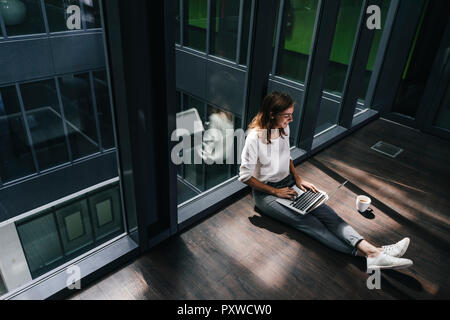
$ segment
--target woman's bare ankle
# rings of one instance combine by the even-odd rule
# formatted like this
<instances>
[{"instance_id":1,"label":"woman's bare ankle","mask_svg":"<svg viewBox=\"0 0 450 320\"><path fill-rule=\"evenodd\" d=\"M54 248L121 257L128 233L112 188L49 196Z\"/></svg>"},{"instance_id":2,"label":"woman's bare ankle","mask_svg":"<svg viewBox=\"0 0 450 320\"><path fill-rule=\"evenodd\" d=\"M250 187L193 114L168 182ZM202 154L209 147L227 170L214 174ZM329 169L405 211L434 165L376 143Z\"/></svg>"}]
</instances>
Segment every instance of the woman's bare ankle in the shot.
<instances>
[{"instance_id":1,"label":"woman's bare ankle","mask_svg":"<svg viewBox=\"0 0 450 320\"><path fill-rule=\"evenodd\" d=\"M378 248L372 245L368 242L364 240L357 244L357 249L364 254L364 256L368 257L373 258L379 255L382 251L382 249L380 248Z\"/></svg>"}]
</instances>

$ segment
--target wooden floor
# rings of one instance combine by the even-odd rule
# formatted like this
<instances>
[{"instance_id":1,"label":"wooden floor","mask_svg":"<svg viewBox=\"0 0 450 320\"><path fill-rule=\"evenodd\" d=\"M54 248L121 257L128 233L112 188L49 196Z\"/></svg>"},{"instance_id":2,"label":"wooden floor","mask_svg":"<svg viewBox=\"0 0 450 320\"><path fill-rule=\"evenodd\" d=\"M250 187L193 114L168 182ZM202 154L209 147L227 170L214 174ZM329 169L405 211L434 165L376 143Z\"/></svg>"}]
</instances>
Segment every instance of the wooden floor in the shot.
<instances>
[{"instance_id":1,"label":"wooden floor","mask_svg":"<svg viewBox=\"0 0 450 320\"><path fill-rule=\"evenodd\" d=\"M162 243L140 258L71 297L73 299L450 299L450 143L383 120L377 120L297 167L301 176L329 193L345 180L350 181L332 197L328 203L350 224L368 240L377 245L393 243L408 235L412 240L405 257L414 260L414 266L408 269L382 271L381 290L369 290L366 285L367 277L365 259L360 257L350 257L327 248L311 238L290 227L256 213L250 194L186 231ZM370 149L377 141L384 141L405 149L395 160ZM373 216L363 216L353 208L357 194L366 194L373 199Z\"/></svg>"}]
</instances>

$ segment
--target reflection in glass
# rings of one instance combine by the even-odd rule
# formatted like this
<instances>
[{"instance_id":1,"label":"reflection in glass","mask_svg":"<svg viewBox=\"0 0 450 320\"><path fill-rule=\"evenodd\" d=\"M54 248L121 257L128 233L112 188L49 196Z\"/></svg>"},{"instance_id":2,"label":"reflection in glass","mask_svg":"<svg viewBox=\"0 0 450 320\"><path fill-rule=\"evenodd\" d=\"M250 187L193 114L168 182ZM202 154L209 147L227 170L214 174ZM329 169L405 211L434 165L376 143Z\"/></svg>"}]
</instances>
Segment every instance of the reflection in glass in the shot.
<instances>
[{"instance_id":1,"label":"reflection in glass","mask_svg":"<svg viewBox=\"0 0 450 320\"><path fill-rule=\"evenodd\" d=\"M72 5L80 6L79 0L45 0L46 12L48 22L49 26L50 32L54 32L69 31L67 27L67 21L71 14L67 13L67 8Z\"/></svg>"},{"instance_id":2,"label":"reflection in glass","mask_svg":"<svg viewBox=\"0 0 450 320\"><path fill-rule=\"evenodd\" d=\"M241 118L226 110L210 105L206 107L205 103L188 95L184 94L183 101L177 100L182 105L178 108L177 119L177 128L184 128L192 134L183 139L190 139L191 144L191 148L185 156L191 160L191 164L183 164L178 166L178 204L182 203L190 199L203 192L208 190L229 179L236 176L238 168L237 160L240 155L233 143L234 135L234 129L240 127L241 123ZM233 164L226 164L227 156L233 155ZM195 135L200 138L197 142L195 139ZM196 158L199 163L197 164L193 163ZM206 117L200 115L206 112ZM196 121L197 125L193 126Z\"/></svg>"},{"instance_id":3,"label":"reflection in glass","mask_svg":"<svg viewBox=\"0 0 450 320\"><path fill-rule=\"evenodd\" d=\"M207 22L207 0L185 0L183 4L184 6L184 25L183 29L184 35L184 45L201 51L206 51L206 44Z\"/></svg>"},{"instance_id":4,"label":"reflection in glass","mask_svg":"<svg viewBox=\"0 0 450 320\"><path fill-rule=\"evenodd\" d=\"M204 137L204 141L202 151L202 157L207 164L216 163L212 165L206 165L206 187L207 190L225 181L235 175L237 173L233 171L234 165L230 164L226 164L227 155L233 152L233 145L225 143L234 138L233 134L234 124L233 114L229 112L210 106L208 106L208 130Z\"/></svg>"},{"instance_id":5,"label":"reflection in glass","mask_svg":"<svg viewBox=\"0 0 450 320\"><path fill-rule=\"evenodd\" d=\"M178 197L178 204L182 203L190 199L204 191L203 184L203 164L194 164L194 147L201 148L201 143L195 145L194 136L195 138L195 131L198 131L198 134L203 134L204 130L204 117L200 116L205 114L205 104L198 100L186 94L179 94L177 100L177 129L186 129L191 134L182 138L184 139L189 139L191 148L188 150L183 150L179 155L190 159L191 164L185 164L185 163L178 165L177 171L178 177L177 181ZM197 130L194 127L193 122L198 121ZM183 155L183 151L189 153ZM182 141L180 136L180 142Z\"/></svg>"},{"instance_id":6,"label":"reflection in glass","mask_svg":"<svg viewBox=\"0 0 450 320\"><path fill-rule=\"evenodd\" d=\"M8 5L3 7L3 8L0 12L2 15L6 30L8 36L13 36L45 33L45 28L40 0L18 0L16 1L9 1Z\"/></svg>"},{"instance_id":7,"label":"reflection in glass","mask_svg":"<svg viewBox=\"0 0 450 320\"><path fill-rule=\"evenodd\" d=\"M84 14L83 18L86 22L86 28L90 29L95 28L101 28L101 17L100 12L99 1L97 0L80 0L83 4L84 10Z\"/></svg>"},{"instance_id":8,"label":"reflection in glass","mask_svg":"<svg viewBox=\"0 0 450 320\"><path fill-rule=\"evenodd\" d=\"M280 36L280 49L279 49L276 75L277 75L304 83L305 79L308 61L310 53L318 2L317 0L295 0L297 1L286 0L283 12L283 20Z\"/></svg>"},{"instance_id":9,"label":"reflection in glass","mask_svg":"<svg viewBox=\"0 0 450 320\"><path fill-rule=\"evenodd\" d=\"M40 170L44 170L69 161L65 136L63 127L63 123L58 101L54 79L36 82L24 84L20 86L23 101L26 112L28 125L31 133L31 136Z\"/></svg>"},{"instance_id":10,"label":"reflection in glass","mask_svg":"<svg viewBox=\"0 0 450 320\"><path fill-rule=\"evenodd\" d=\"M113 130L112 116L109 92L108 88L107 75L106 70L101 71L93 72L93 76L97 109L103 148L106 149L110 149L115 147L114 135Z\"/></svg>"},{"instance_id":11,"label":"reflection in glass","mask_svg":"<svg viewBox=\"0 0 450 320\"><path fill-rule=\"evenodd\" d=\"M0 88L0 177L3 183L17 179L26 176L35 172L31 150L26 131L19 103L15 86L9 86Z\"/></svg>"},{"instance_id":12,"label":"reflection in glass","mask_svg":"<svg viewBox=\"0 0 450 320\"><path fill-rule=\"evenodd\" d=\"M77 159L100 151L99 147L96 124L91 92L91 88L88 73L75 75L67 75L58 79L60 87L62 100L67 127L73 158Z\"/></svg>"},{"instance_id":13,"label":"reflection in glass","mask_svg":"<svg viewBox=\"0 0 450 320\"><path fill-rule=\"evenodd\" d=\"M177 128L187 129L190 133L191 145L191 150L186 150L189 154L184 156L190 158L190 164L184 164L184 180L198 191L204 191L203 174L203 169L202 164L194 164L199 160L196 161L195 149L201 148L201 141L199 142L195 141L195 134L200 135L201 136L205 130L204 126L205 122L205 104L199 100L185 94L184 99L183 113L179 114L177 117ZM198 122L195 126L193 122Z\"/></svg>"},{"instance_id":14,"label":"reflection in glass","mask_svg":"<svg viewBox=\"0 0 450 320\"><path fill-rule=\"evenodd\" d=\"M211 31L212 36L211 39L211 54L232 60L236 59L237 40L239 21L240 0L212 0L211 3L213 15L211 19L212 30Z\"/></svg>"}]
</instances>

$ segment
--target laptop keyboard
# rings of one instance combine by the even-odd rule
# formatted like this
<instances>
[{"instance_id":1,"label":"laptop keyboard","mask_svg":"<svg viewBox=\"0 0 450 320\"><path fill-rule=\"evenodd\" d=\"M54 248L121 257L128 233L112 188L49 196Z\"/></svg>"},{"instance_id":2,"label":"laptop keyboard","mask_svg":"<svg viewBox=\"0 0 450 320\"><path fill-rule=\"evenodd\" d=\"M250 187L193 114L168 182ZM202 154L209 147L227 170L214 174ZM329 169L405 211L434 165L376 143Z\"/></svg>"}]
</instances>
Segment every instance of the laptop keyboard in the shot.
<instances>
[{"instance_id":1,"label":"laptop keyboard","mask_svg":"<svg viewBox=\"0 0 450 320\"><path fill-rule=\"evenodd\" d=\"M309 190L308 191L304 193L295 199L291 204L293 207L302 211L305 211L311 207L316 203L326 197L325 196L325 195L321 193L315 193Z\"/></svg>"}]
</instances>

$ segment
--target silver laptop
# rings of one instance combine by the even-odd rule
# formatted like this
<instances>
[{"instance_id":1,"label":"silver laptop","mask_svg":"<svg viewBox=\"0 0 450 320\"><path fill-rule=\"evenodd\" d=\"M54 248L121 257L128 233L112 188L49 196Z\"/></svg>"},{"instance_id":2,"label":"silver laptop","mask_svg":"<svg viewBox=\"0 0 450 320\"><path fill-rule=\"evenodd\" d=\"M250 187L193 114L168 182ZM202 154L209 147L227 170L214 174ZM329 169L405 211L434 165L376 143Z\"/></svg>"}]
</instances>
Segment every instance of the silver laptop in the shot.
<instances>
[{"instance_id":1,"label":"silver laptop","mask_svg":"<svg viewBox=\"0 0 450 320\"><path fill-rule=\"evenodd\" d=\"M279 198L276 201L294 211L302 215L306 214L319 206L329 199L328 195L323 191L319 190L319 192L315 193L309 190L305 192L300 189L295 185L292 188L297 192L297 196L294 200Z\"/></svg>"}]
</instances>

